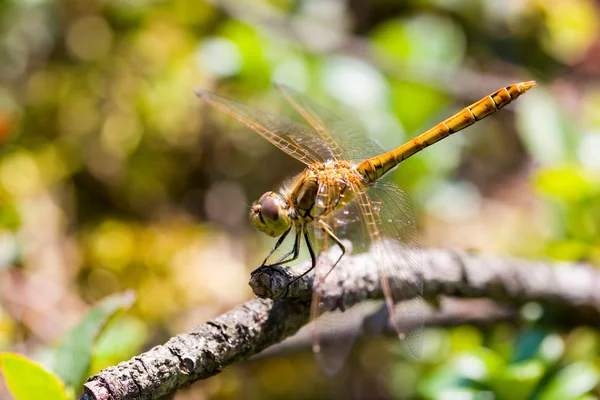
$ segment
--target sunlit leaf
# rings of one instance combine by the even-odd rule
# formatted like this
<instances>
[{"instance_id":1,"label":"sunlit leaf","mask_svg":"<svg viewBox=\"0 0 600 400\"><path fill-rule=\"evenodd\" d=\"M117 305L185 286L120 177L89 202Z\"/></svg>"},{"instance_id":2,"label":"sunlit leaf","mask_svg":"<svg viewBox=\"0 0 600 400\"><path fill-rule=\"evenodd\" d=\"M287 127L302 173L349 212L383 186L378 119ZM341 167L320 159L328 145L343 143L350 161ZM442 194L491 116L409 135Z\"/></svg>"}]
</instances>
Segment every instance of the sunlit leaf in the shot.
<instances>
[{"instance_id":1,"label":"sunlit leaf","mask_svg":"<svg viewBox=\"0 0 600 400\"><path fill-rule=\"evenodd\" d=\"M240 52L237 46L233 41L220 37L207 37L200 45L198 49L197 54L201 61L203 68L214 75L222 78L236 75L240 70L242 61Z\"/></svg>"},{"instance_id":2,"label":"sunlit leaf","mask_svg":"<svg viewBox=\"0 0 600 400\"><path fill-rule=\"evenodd\" d=\"M591 361L595 359L600 349L600 333L593 327L580 326L572 330L566 338L564 359L571 362L588 360Z\"/></svg>"},{"instance_id":3,"label":"sunlit leaf","mask_svg":"<svg viewBox=\"0 0 600 400\"><path fill-rule=\"evenodd\" d=\"M440 63L446 68L451 68L459 64L464 56L465 44L464 31L450 19L434 15L423 14L400 20L389 20L379 25L373 30L372 39L377 50L414 66L426 66L439 67Z\"/></svg>"},{"instance_id":4,"label":"sunlit leaf","mask_svg":"<svg viewBox=\"0 0 600 400\"><path fill-rule=\"evenodd\" d=\"M21 221L21 217L17 209L14 204L5 204L0 207L0 228L11 229L16 229L20 225Z\"/></svg>"},{"instance_id":5,"label":"sunlit leaf","mask_svg":"<svg viewBox=\"0 0 600 400\"><path fill-rule=\"evenodd\" d=\"M588 200L585 200L569 208L567 226L566 226L569 236L575 240L591 244L595 243L600 237L600 184L598 187L599 191L598 195Z\"/></svg>"},{"instance_id":6,"label":"sunlit leaf","mask_svg":"<svg viewBox=\"0 0 600 400\"><path fill-rule=\"evenodd\" d=\"M270 69L264 54L264 48L265 42L257 32L253 28L238 21L229 20L220 26L219 34L223 37L230 40L237 45L243 59L240 74L248 78L248 85L254 84L258 87L263 87L270 81Z\"/></svg>"},{"instance_id":7,"label":"sunlit leaf","mask_svg":"<svg viewBox=\"0 0 600 400\"><path fill-rule=\"evenodd\" d=\"M477 382L485 382L492 376L497 375L499 371L503 369L506 361L503 359L495 352L486 348L481 347L473 351L463 354L456 359L455 364L461 376Z\"/></svg>"},{"instance_id":8,"label":"sunlit leaf","mask_svg":"<svg viewBox=\"0 0 600 400\"><path fill-rule=\"evenodd\" d=\"M590 362L585 362L581 361L570 365L559 372L548 384L541 393L539 399L542 400L566 400L575 399L585 394L599 385L600 381L600 372L597 366Z\"/></svg>"},{"instance_id":9,"label":"sunlit leaf","mask_svg":"<svg viewBox=\"0 0 600 400\"><path fill-rule=\"evenodd\" d=\"M546 28L543 30L544 34L541 41L545 48L556 57L567 63L570 63L579 57L593 44L600 26L596 6L594 0L556 0L551 2L540 1L539 3L544 9Z\"/></svg>"},{"instance_id":10,"label":"sunlit leaf","mask_svg":"<svg viewBox=\"0 0 600 400\"><path fill-rule=\"evenodd\" d=\"M393 109L400 121L406 132L417 134L418 129L427 129L426 122L432 119L434 113L438 112L447 101L440 91L429 86L424 85L409 81L403 81L391 80L391 86L393 105ZM449 117L452 112L447 112ZM435 124L432 121L431 125Z\"/></svg>"},{"instance_id":11,"label":"sunlit leaf","mask_svg":"<svg viewBox=\"0 0 600 400\"><path fill-rule=\"evenodd\" d=\"M553 259L568 261L577 261L586 259L587 255L594 248L589 244L588 244L574 240L560 240L558 241L549 242L546 248L546 254Z\"/></svg>"},{"instance_id":12,"label":"sunlit leaf","mask_svg":"<svg viewBox=\"0 0 600 400\"><path fill-rule=\"evenodd\" d=\"M498 399L501 400L523 400L528 399L545 372L545 366L540 360L532 360L524 362L510 365L492 377L489 383Z\"/></svg>"},{"instance_id":13,"label":"sunlit leaf","mask_svg":"<svg viewBox=\"0 0 600 400\"><path fill-rule=\"evenodd\" d=\"M576 166L570 165L566 165L558 167L542 169L535 175L533 184L538 191L542 194L569 203L580 201L595 195L600 192L600 184L595 181L594 177L585 170Z\"/></svg>"},{"instance_id":14,"label":"sunlit leaf","mask_svg":"<svg viewBox=\"0 0 600 400\"><path fill-rule=\"evenodd\" d=\"M128 308L133 302L136 296L131 292L126 292L108 297L92 308L83 318L78 325L73 328L63 339L58 347L53 370L69 385L73 387L78 386L86 376L90 365L93 346L97 337L111 316L121 309Z\"/></svg>"},{"instance_id":15,"label":"sunlit leaf","mask_svg":"<svg viewBox=\"0 0 600 400\"><path fill-rule=\"evenodd\" d=\"M560 359L563 355L565 351L565 342L559 334L555 333L551 333L546 336L541 344L536 358L542 361L546 365L555 365Z\"/></svg>"},{"instance_id":16,"label":"sunlit leaf","mask_svg":"<svg viewBox=\"0 0 600 400\"><path fill-rule=\"evenodd\" d=\"M65 391L65 385L59 378L36 363L23 356L12 353L0 353L0 368L7 387L15 400L67 400L68 397Z\"/></svg>"},{"instance_id":17,"label":"sunlit leaf","mask_svg":"<svg viewBox=\"0 0 600 400\"><path fill-rule=\"evenodd\" d=\"M388 97L388 90L387 83L383 74L377 69L368 63L356 58L350 57L333 56L326 59L321 68L321 77L322 85L331 96L341 103L364 112L383 107Z\"/></svg>"},{"instance_id":18,"label":"sunlit leaf","mask_svg":"<svg viewBox=\"0 0 600 400\"><path fill-rule=\"evenodd\" d=\"M179 24L183 25L198 26L204 26L210 23L212 19L216 18L218 13L216 8L217 4L210 3L212 2L188 0L178 0L173 2L173 6L169 7L169 11L172 11L176 17Z\"/></svg>"},{"instance_id":19,"label":"sunlit leaf","mask_svg":"<svg viewBox=\"0 0 600 400\"><path fill-rule=\"evenodd\" d=\"M465 380L459 373L457 369L449 365L441 364L430 374L422 378L420 382L419 381L418 391L423 397L431 399L437 398L439 393L446 389L457 387Z\"/></svg>"}]
</instances>

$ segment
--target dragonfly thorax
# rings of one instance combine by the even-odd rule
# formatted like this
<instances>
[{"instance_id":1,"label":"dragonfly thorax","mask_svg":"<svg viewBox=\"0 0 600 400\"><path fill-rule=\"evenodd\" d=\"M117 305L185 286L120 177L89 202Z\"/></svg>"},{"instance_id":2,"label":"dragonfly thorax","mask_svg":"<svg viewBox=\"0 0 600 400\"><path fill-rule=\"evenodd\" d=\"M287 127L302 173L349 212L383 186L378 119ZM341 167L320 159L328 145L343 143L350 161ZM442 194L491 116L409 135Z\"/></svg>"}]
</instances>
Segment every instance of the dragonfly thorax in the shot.
<instances>
[{"instance_id":1,"label":"dragonfly thorax","mask_svg":"<svg viewBox=\"0 0 600 400\"><path fill-rule=\"evenodd\" d=\"M364 184L363 178L348 161L334 161L326 163L317 163L310 165L295 179L288 186L286 192L292 200L295 216L308 223L319 217L327 214L337 208L343 207L354 198L355 191Z\"/></svg>"}]
</instances>

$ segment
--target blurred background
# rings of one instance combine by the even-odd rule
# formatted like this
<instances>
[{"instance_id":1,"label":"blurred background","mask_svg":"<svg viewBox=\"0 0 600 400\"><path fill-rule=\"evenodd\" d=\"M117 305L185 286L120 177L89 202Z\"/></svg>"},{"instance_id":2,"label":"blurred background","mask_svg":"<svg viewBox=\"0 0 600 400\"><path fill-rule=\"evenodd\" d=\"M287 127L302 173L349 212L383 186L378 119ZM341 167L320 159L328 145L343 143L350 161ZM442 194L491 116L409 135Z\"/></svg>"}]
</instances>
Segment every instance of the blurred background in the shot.
<instances>
[{"instance_id":1,"label":"blurred background","mask_svg":"<svg viewBox=\"0 0 600 400\"><path fill-rule=\"evenodd\" d=\"M302 169L302 165L235 121L206 108L193 93L195 87L215 91L271 113L292 116L271 84L284 82L329 107L345 110L361 120L370 136L386 148L393 148L476 100L513 82L536 79L539 86L499 113L405 161L389 178L406 188L412 198L423 246L459 249L534 259L584 261L600 266L600 0L268 0L224 1L0 0L0 349L31 353L36 347L53 345L77 321L90 304L110 294L132 288L139 294L133 309L112 322L97 344L90 373L128 358L252 298L248 273L258 265L275 241L253 229L247 216L252 201ZM363 338L340 375L328 379L319 371L309 350L266 357L234 367L174 395L175 399L375 398L386 399L595 399L600 397L600 336L594 328L542 328L524 318L523 323L427 329L423 359L417 362L404 359L397 338ZM539 315L534 304L525 315Z\"/></svg>"}]
</instances>

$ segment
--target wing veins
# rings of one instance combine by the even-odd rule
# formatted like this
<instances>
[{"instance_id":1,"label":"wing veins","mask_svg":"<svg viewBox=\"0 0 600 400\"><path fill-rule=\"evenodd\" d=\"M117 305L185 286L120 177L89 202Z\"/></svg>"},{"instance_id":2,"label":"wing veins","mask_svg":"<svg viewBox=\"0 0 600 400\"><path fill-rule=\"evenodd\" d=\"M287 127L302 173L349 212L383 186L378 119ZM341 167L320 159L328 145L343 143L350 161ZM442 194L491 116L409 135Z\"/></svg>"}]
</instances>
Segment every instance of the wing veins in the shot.
<instances>
[{"instance_id":1,"label":"wing veins","mask_svg":"<svg viewBox=\"0 0 600 400\"><path fill-rule=\"evenodd\" d=\"M234 102L209 92L204 92L200 91L196 93L208 104L220 111L232 117L254 131L281 150L305 164L308 165L315 163L325 161L316 158L309 152L296 144L284 138L270 130L262 124L253 121L233 109L223 102L228 102L234 105L238 105ZM239 106L244 106L240 104Z\"/></svg>"},{"instance_id":2,"label":"wing veins","mask_svg":"<svg viewBox=\"0 0 600 400\"><path fill-rule=\"evenodd\" d=\"M314 117L314 115L319 116L314 110L309 110L299 104L290 94L288 88L283 85L278 84L277 87L284 97L304 119L308 122L324 141L328 144L332 151L336 160L343 158L344 153L337 142L329 132L325 126Z\"/></svg>"}]
</instances>

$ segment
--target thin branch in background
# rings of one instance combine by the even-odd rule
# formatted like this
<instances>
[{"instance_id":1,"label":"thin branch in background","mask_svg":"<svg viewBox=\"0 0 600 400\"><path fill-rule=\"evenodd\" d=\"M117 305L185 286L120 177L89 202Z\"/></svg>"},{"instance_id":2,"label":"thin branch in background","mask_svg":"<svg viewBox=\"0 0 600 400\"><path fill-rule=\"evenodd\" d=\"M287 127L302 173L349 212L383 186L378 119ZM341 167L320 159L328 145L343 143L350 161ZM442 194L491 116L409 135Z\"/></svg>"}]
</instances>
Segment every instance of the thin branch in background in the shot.
<instances>
[{"instance_id":1,"label":"thin branch in background","mask_svg":"<svg viewBox=\"0 0 600 400\"><path fill-rule=\"evenodd\" d=\"M311 278L305 277L291 286L286 298L276 301L258 298L247 302L187 333L177 335L164 344L89 378L82 399L95 400L154 399L173 392L194 382L218 374L225 367L248 358L294 334L309 321ZM507 318L513 317L512 310L529 302L536 302L555 315L554 323L562 325L587 324L597 326L600 320L600 272L588 265L568 263L548 263L461 253L445 250L425 250L423 254L425 297L431 299L446 296L487 299L507 306ZM336 269L336 277L326 289L324 299L330 307L348 307L364 299L380 300L382 296L378 278L378 269L373 256L367 253L360 255L345 257ZM282 287L307 266L306 264L290 270L272 269L254 275L252 284L254 292L275 297L281 294ZM465 321L463 316L456 320L450 315L443 316L443 310L438 319L447 324L459 324ZM392 290L402 293L411 293L407 282L399 282ZM343 302L339 304L340 288L344 290Z\"/></svg>"},{"instance_id":2,"label":"thin branch in background","mask_svg":"<svg viewBox=\"0 0 600 400\"><path fill-rule=\"evenodd\" d=\"M492 301L485 299L458 299L445 296L440 302L439 307L427 307L423 325L427 327L446 327L462 325L469 325L479 327L487 327L502 322L517 324L519 320L519 313L517 309L500 306ZM312 351L313 335L311 325L305 325L296 334L252 357L251 361L275 356L281 356L301 352ZM389 322L389 315L384 302L377 302L372 312L364 315L361 334L365 336L382 335L393 337L398 337L395 329ZM355 336L354 332L345 332L344 329L336 330L336 334L341 335ZM413 328L409 322L403 322L408 331Z\"/></svg>"}]
</instances>

